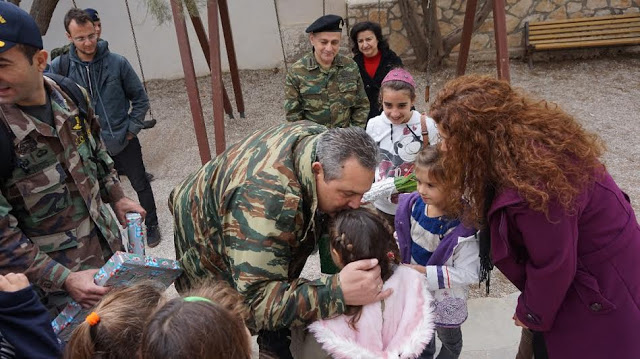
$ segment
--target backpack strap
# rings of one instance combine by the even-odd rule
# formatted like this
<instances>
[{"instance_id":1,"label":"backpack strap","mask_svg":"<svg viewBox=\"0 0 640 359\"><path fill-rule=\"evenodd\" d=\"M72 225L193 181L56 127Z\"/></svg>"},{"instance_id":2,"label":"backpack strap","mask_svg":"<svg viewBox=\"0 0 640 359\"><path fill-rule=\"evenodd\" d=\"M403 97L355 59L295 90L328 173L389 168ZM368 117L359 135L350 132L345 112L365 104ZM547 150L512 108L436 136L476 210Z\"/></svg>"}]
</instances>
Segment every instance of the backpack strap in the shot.
<instances>
[{"instance_id":1,"label":"backpack strap","mask_svg":"<svg viewBox=\"0 0 640 359\"><path fill-rule=\"evenodd\" d=\"M69 72L70 64L70 56L68 51L59 56L60 57L59 64L59 74L65 77L68 76Z\"/></svg>"},{"instance_id":2,"label":"backpack strap","mask_svg":"<svg viewBox=\"0 0 640 359\"><path fill-rule=\"evenodd\" d=\"M58 86L73 100L74 104L78 107L80 114L82 118L87 119L89 106L87 99L82 91L78 85L72 80L62 75L52 73L48 73L44 76L46 76L55 81ZM84 125L81 120L81 124Z\"/></svg>"},{"instance_id":3,"label":"backpack strap","mask_svg":"<svg viewBox=\"0 0 640 359\"><path fill-rule=\"evenodd\" d=\"M420 120L421 124L421 129L423 148L429 147L430 143L428 129L426 121L427 116L425 114L421 114Z\"/></svg>"}]
</instances>

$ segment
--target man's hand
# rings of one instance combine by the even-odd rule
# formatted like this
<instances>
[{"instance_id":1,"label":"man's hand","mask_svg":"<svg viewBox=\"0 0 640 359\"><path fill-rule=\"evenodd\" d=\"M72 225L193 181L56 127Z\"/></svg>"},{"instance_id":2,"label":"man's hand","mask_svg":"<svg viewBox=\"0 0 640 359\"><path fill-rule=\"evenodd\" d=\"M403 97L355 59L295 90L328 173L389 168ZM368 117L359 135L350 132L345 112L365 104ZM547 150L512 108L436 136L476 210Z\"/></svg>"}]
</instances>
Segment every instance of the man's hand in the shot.
<instances>
[{"instance_id":1,"label":"man's hand","mask_svg":"<svg viewBox=\"0 0 640 359\"><path fill-rule=\"evenodd\" d=\"M403 265L411 268L423 274L426 274L426 267L421 265L413 264L405 264Z\"/></svg>"},{"instance_id":2,"label":"man's hand","mask_svg":"<svg viewBox=\"0 0 640 359\"><path fill-rule=\"evenodd\" d=\"M126 197L123 197L116 202L112 204L112 207L120 224L124 227L126 226L126 218L125 216L127 212L133 212L140 213L144 222L146 216L146 212L142 206L138 203Z\"/></svg>"},{"instance_id":3,"label":"man's hand","mask_svg":"<svg viewBox=\"0 0 640 359\"><path fill-rule=\"evenodd\" d=\"M346 305L364 305L382 300L388 297L394 292L391 288L382 292L383 282L380 276L380 270L377 259L366 259L349 263L339 272L339 277Z\"/></svg>"},{"instance_id":4,"label":"man's hand","mask_svg":"<svg viewBox=\"0 0 640 359\"><path fill-rule=\"evenodd\" d=\"M99 286L94 283L94 276L98 269L91 269L77 272L72 272L67 278L64 283L64 288L74 300L86 308L90 308L99 302L105 293L109 292L110 288Z\"/></svg>"},{"instance_id":5,"label":"man's hand","mask_svg":"<svg viewBox=\"0 0 640 359\"><path fill-rule=\"evenodd\" d=\"M29 281L25 275L21 273L9 273L5 276L0 275L0 291L11 292L15 292L23 289L29 287Z\"/></svg>"},{"instance_id":6,"label":"man's hand","mask_svg":"<svg viewBox=\"0 0 640 359\"><path fill-rule=\"evenodd\" d=\"M126 140L128 141L133 139L136 136L133 133L129 132L127 132L126 136Z\"/></svg>"}]
</instances>

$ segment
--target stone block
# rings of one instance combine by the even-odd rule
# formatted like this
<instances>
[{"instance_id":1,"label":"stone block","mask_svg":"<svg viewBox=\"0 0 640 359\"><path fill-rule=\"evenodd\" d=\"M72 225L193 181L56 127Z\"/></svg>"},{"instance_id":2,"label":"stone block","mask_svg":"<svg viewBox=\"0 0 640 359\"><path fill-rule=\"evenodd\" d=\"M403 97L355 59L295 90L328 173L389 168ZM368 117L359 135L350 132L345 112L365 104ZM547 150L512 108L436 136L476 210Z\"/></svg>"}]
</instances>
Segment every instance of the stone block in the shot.
<instances>
[{"instance_id":1,"label":"stone block","mask_svg":"<svg viewBox=\"0 0 640 359\"><path fill-rule=\"evenodd\" d=\"M583 18L586 16L581 12L576 12L572 13L568 13L568 18L572 19L575 18Z\"/></svg>"},{"instance_id":2,"label":"stone block","mask_svg":"<svg viewBox=\"0 0 640 359\"><path fill-rule=\"evenodd\" d=\"M581 12L583 6L582 2L568 2L566 6L567 12L569 15L570 16L576 13L580 13L580 10Z\"/></svg>"},{"instance_id":3,"label":"stone block","mask_svg":"<svg viewBox=\"0 0 640 359\"><path fill-rule=\"evenodd\" d=\"M587 0L586 3L586 8L589 9L593 10L597 9L606 8L608 5L606 0Z\"/></svg>"},{"instance_id":4,"label":"stone block","mask_svg":"<svg viewBox=\"0 0 640 359\"><path fill-rule=\"evenodd\" d=\"M450 22L455 26L462 27L464 23L464 15L462 14L456 14L451 20Z\"/></svg>"},{"instance_id":5,"label":"stone block","mask_svg":"<svg viewBox=\"0 0 640 359\"><path fill-rule=\"evenodd\" d=\"M506 18L506 27L507 33L511 33L518 28L518 27L520 23L521 19L507 13Z\"/></svg>"},{"instance_id":6,"label":"stone block","mask_svg":"<svg viewBox=\"0 0 640 359\"><path fill-rule=\"evenodd\" d=\"M439 7L443 9L443 10L450 9L452 6L454 1L450 0L441 0L437 2L438 6Z\"/></svg>"},{"instance_id":7,"label":"stone block","mask_svg":"<svg viewBox=\"0 0 640 359\"><path fill-rule=\"evenodd\" d=\"M393 20L390 22L390 26L391 30L396 31L401 31L404 26L402 20Z\"/></svg>"},{"instance_id":8,"label":"stone block","mask_svg":"<svg viewBox=\"0 0 640 359\"><path fill-rule=\"evenodd\" d=\"M472 37L471 42L471 47L470 45L471 50L481 50L489 47L490 46L490 42L493 40L493 36L490 36L486 34L477 34Z\"/></svg>"},{"instance_id":9,"label":"stone block","mask_svg":"<svg viewBox=\"0 0 640 359\"><path fill-rule=\"evenodd\" d=\"M551 13L549 15L548 19L552 20L556 20L567 19L567 14L566 10L564 6L562 6L560 7Z\"/></svg>"},{"instance_id":10,"label":"stone block","mask_svg":"<svg viewBox=\"0 0 640 359\"><path fill-rule=\"evenodd\" d=\"M399 17L401 16L401 12L399 4L396 3L390 10L390 11L394 16Z\"/></svg>"},{"instance_id":11,"label":"stone block","mask_svg":"<svg viewBox=\"0 0 640 359\"><path fill-rule=\"evenodd\" d=\"M508 42L508 46L509 48L518 47L523 45L523 32L519 32L517 33L508 35L507 38Z\"/></svg>"},{"instance_id":12,"label":"stone block","mask_svg":"<svg viewBox=\"0 0 640 359\"><path fill-rule=\"evenodd\" d=\"M600 10L596 10L594 15L597 16L604 16L611 15L614 13L611 10L607 9L602 9Z\"/></svg>"},{"instance_id":13,"label":"stone block","mask_svg":"<svg viewBox=\"0 0 640 359\"><path fill-rule=\"evenodd\" d=\"M453 16L454 14L453 10L452 10L448 9L450 10L445 10L443 11L443 15L442 19L450 20Z\"/></svg>"},{"instance_id":14,"label":"stone block","mask_svg":"<svg viewBox=\"0 0 640 359\"><path fill-rule=\"evenodd\" d=\"M508 12L515 16L519 18L521 18L527 15L533 3L533 0L523 0L519 1L508 9Z\"/></svg>"},{"instance_id":15,"label":"stone block","mask_svg":"<svg viewBox=\"0 0 640 359\"><path fill-rule=\"evenodd\" d=\"M391 32L389 28L390 27L386 27L382 28L382 35L384 36L388 36Z\"/></svg>"},{"instance_id":16,"label":"stone block","mask_svg":"<svg viewBox=\"0 0 640 359\"><path fill-rule=\"evenodd\" d=\"M383 28L387 26L387 19L386 12L381 10L382 11L378 11L377 9L369 12L368 19L370 21L379 23L382 28L383 26Z\"/></svg>"},{"instance_id":17,"label":"stone block","mask_svg":"<svg viewBox=\"0 0 640 359\"><path fill-rule=\"evenodd\" d=\"M519 0L506 0L506 5L512 5L516 4Z\"/></svg>"},{"instance_id":18,"label":"stone block","mask_svg":"<svg viewBox=\"0 0 640 359\"><path fill-rule=\"evenodd\" d=\"M449 23L442 23L441 21L440 26L440 30L442 35L445 36L457 28L457 27Z\"/></svg>"},{"instance_id":19,"label":"stone block","mask_svg":"<svg viewBox=\"0 0 640 359\"><path fill-rule=\"evenodd\" d=\"M478 28L478 32L481 33L491 32L494 31L494 24L493 17L491 16L489 16L482 25Z\"/></svg>"},{"instance_id":20,"label":"stone block","mask_svg":"<svg viewBox=\"0 0 640 359\"><path fill-rule=\"evenodd\" d=\"M631 0L610 0L610 6L614 8L625 9L631 7Z\"/></svg>"},{"instance_id":21,"label":"stone block","mask_svg":"<svg viewBox=\"0 0 640 359\"><path fill-rule=\"evenodd\" d=\"M390 48L400 56L406 52L410 48L410 44L407 38L402 34L398 32L390 33L388 40Z\"/></svg>"},{"instance_id":22,"label":"stone block","mask_svg":"<svg viewBox=\"0 0 640 359\"><path fill-rule=\"evenodd\" d=\"M629 8L625 10L624 11L625 14L635 13L639 13L640 12L640 8L636 7L633 7Z\"/></svg>"},{"instance_id":23,"label":"stone block","mask_svg":"<svg viewBox=\"0 0 640 359\"><path fill-rule=\"evenodd\" d=\"M535 10L539 12L551 12L556 9L557 5L553 3L549 0L542 0L535 6Z\"/></svg>"}]
</instances>

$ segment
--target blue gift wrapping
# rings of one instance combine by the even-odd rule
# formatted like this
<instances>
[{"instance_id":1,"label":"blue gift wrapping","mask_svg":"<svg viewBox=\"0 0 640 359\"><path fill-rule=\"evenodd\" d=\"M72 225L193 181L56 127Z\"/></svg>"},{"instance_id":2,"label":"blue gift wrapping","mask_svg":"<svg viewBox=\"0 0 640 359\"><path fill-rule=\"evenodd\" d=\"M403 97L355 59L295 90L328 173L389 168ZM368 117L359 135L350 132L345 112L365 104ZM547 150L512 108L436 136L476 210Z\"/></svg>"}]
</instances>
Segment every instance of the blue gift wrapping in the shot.
<instances>
[{"instance_id":1,"label":"blue gift wrapping","mask_svg":"<svg viewBox=\"0 0 640 359\"><path fill-rule=\"evenodd\" d=\"M162 284L166 287L170 286L173 282L182 272L178 262L174 260L154 257L149 255L139 255L120 251L115 253L103 267L98 271L94 277L95 284L103 286L116 286L131 285L142 280L151 280L156 281Z\"/></svg>"},{"instance_id":2,"label":"blue gift wrapping","mask_svg":"<svg viewBox=\"0 0 640 359\"><path fill-rule=\"evenodd\" d=\"M94 276L94 281L97 285L114 287L131 285L143 280L152 280L162 284L165 288L171 285L176 278L183 272L177 261L169 259L159 258L148 255L140 255L117 251ZM64 332L68 334L80 323L84 321L90 310L84 309L76 302L72 300L63 310L51 323L55 333L61 337L66 337L62 333Z\"/></svg>"}]
</instances>

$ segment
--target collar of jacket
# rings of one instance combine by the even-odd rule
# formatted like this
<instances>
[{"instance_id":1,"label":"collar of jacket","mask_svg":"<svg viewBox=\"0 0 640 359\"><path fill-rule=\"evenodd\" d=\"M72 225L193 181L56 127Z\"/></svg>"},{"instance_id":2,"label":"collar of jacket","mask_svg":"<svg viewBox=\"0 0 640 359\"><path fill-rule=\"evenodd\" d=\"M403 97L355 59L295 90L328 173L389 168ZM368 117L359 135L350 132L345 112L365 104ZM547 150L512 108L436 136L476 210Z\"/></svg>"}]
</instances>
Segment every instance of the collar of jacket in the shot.
<instances>
[{"instance_id":1,"label":"collar of jacket","mask_svg":"<svg viewBox=\"0 0 640 359\"><path fill-rule=\"evenodd\" d=\"M304 57L304 64L306 68L310 71L315 69L320 68L320 66L315 57L313 51L312 51ZM336 56L333 61L331 65L331 67L337 66L338 67L343 67L344 65L343 56L340 54L336 54Z\"/></svg>"},{"instance_id":2,"label":"collar of jacket","mask_svg":"<svg viewBox=\"0 0 640 359\"><path fill-rule=\"evenodd\" d=\"M2 110L4 113L8 124L15 136L15 143L22 141L30 133L35 130L43 136L56 137L56 132L48 125L44 123L34 121L32 117L21 110L14 104L10 105L3 105ZM44 76L43 78L46 94L50 97L55 126L58 132L66 119L73 115L79 113L73 101L64 94L54 81Z\"/></svg>"},{"instance_id":3,"label":"collar of jacket","mask_svg":"<svg viewBox=\"0 0 640 359\"><path fill-rule=\"evenodd\" d=\"M308 210L311 216L308 223L303 240L304 241L313 228L318 205L317 190L315 179L312 168L313 163L316 161L316 145L320 137L320 134L313 136L308 136L300 140L294 150L295 166L295 171L302 190L302 199L305 206Z\"/></svg>"},{"instance_id":4,"label":"collar of jacket","mask_svg":"<svg viewBox=\"0 0 640 359\"><path fill-rule=\"evenodd\" d=\"M494 213L503 208L516 204L526 202L518 193L516 189L507 189L499 192L494 199L488 212L488 218L490 218Z\"/></svg>"}]
</instances>

